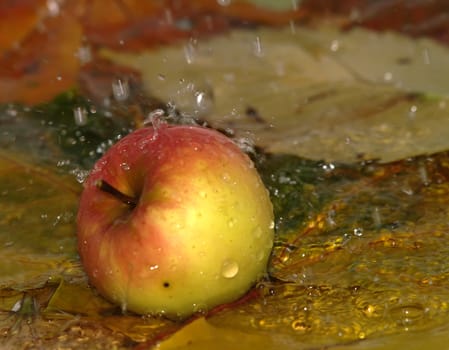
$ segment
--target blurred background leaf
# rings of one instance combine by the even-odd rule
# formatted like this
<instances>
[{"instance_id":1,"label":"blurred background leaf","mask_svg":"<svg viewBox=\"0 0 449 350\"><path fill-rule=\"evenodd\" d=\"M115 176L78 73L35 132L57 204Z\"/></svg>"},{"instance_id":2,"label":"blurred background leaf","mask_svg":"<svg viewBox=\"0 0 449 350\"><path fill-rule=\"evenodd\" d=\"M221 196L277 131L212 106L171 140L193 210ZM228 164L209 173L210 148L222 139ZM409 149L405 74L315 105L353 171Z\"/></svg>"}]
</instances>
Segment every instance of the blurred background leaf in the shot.
<instances>
[{"instance_id":1,"label":"blurred background leaf","mask_svg":"<svg viewBox=\"0 0 449 350\"><path fill-rule=\"evenodd\" d=\"M142 77L147 93L169 102L185 113L207 121L214 127L229 131L242 138L249 138L268 152L293 154L301 157L332 162L355 162L362 159L377 159L386 162L402 159L419 154L440 152L447 149L448 124L444 122L447 115L449 87L445 71L449 49L428 39L415 40L393 33L378 34L362 29L341 33L338 28L322 25L314 28L292 27L281 29L239 30L208 40L195 40L161 49L134 54L104 50L101 55L122 65L127 65L142 72Z\"/></svg>"}]
</instances>

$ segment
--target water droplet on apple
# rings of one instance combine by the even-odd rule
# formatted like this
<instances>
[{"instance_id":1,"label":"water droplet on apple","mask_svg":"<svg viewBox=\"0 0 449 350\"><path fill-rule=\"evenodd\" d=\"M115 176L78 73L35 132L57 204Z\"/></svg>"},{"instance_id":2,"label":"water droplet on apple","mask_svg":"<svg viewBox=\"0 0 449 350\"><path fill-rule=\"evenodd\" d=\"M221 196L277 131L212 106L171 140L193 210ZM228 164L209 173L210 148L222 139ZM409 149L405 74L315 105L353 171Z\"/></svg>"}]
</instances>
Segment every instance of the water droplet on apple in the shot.
<instances>
[{"instance_id":1,"label":"water droplet on apple","mask_svg":"<svg viewBox=\"0 0 449 350\"><path fill-rule=\"evenodd\" d=\"M200 191L200 192L199 194L201 198L207 198L207 193L204 191Z\"/></svg>"},{"instance_id":2,"label":"water droplet on apple","mask_svg":"<svg viewBox=\"0 0 449 350\"><path fill-rule=\"evenodd\" d=\"M204 303L199 303L197 304L195 303L191 306L193 306L193 312L196 313L202 314L206 314L208 309L206 304Z\"/></svg>"},{"instance_id":3,"label":"water droplet on apple","mask_svg":"<svg viewBox=\"0 0 449 350\"><path fill-rule=\"evenodd\" d=\"M221 273L224 278L229 278L227 279L233 278L237 275L239 271L239 267L238 263L233 260L229 260L229 259L224 261L222 266Z\"/></svg>"},{"instance_id":4,"label":"water droplet on apple","mask_svg":"<svg viewBox=\"0 0 449 350\"><path fill-rule=\"evenodd\" d=\"M269 229L274 229L275 227L275 222L273 221L271 221L269 227Z\"/></svg>"},{"instance_id":5,"label":"water droplet on apple","mask_svg":"<svg viewBox=\"0 0 449 350\"><path fill-rule=\"evenodd\" d=\"M237 221L233 218L231 218L228 222L228 227L230 228L234 227L234 226L236 222Z\"/></svg>"},{"instance_id":6,"label":"water droplet on apple","mask_svg":"<svg viewBox=\"0 0 449 350\"><path fill-rule=\"evenodd\" d=\"M124 162L122 163L120 163L120 167L124 170L126 171L130 170L130 167L128 163Z\"/></svg>"},{"instance_id":7,"label":"water droplet on apple","mask_svg":"<svg viewBox=\"0 0 449 350\"><path fill-rule=\"evenodd\" d=\"M257 228L253 231L254 235L257 239L261 238L263 232L262 231L261 227L255 227Z\"/></svg>"},{"instance_id":8,"label":"water droplet on apple","mask_svg":"<svg viewBox=\"0 0 449 350\"><path fill-rule=\"evenodd\" d=\"M265 256L265 252L263 251L259 251L257 254L256 258L259 262L263 260Z\"/></svg>"},{"instance_id":9,"label":"water droplet on apple","mask_svg":"<svg viewBox=\"0 0 449 350\"><path fill-rule=\"evenodd\" d=\"M222 178L225 182L229 182L231 178L229 174L228 173L224 173L222 177Z\"/></svg>"},{"instance_id":10,"label":"water droplet on apple","mask_svg":"<svg viewBox=\"0 0 449 350\"><path fill-rule=\"evenodd\" d=\"M157 264L153 264L155 265L152 265L149 267L150 271L154 271L159 269L159 265Z\"/></svg>"}]
</instances>

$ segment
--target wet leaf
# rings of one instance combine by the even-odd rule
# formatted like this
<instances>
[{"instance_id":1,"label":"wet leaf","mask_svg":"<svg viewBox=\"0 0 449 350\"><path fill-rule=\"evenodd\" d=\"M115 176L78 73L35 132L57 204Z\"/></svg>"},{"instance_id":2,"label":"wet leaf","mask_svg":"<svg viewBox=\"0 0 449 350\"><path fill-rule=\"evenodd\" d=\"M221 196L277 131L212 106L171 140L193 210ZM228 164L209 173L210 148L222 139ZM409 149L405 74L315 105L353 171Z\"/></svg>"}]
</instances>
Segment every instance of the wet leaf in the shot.
<instances>
[{"instance_id":1,"label":"wet leaf","mask_svg":"<svg viewBox=\"0 0 449 350\"><path fill-rule=\"evenodd\" d=\"M386 34L381 35L362 30L341 33L336 29L322 27L312 30L300 28L278 30L234 31L228 35L135 55L106 51L102 55L142 71L147 92L171 103L186 113L208 121L212 126L233 132L239 137L249 138L269 152L293 154L317 160L352 162L362 159L379 159L384 162L401 159L418 154L438 152L447 148L445 113L448 101L443 97L429 97L448 94L449 88L441 70L449 54L449 50L429 40L414 41L400 35ZM380 47L387 47L389 51L380 58L373 52ZM431 54L432 62L426 61L425 53Z\"/></svg>"},{"instance_id":2,"label":"wet leaf","mask_svg":"<svg viewBox=\"0 0 449 350\"><path fill-rule=\"evenodd\" d=\"M205 318L199 318L186 326L176 333L171 337L155 346L155 349L163 350L176 349L187 349L202 350L214 348L215 349L226 349L237 348L242 350L263 348L268 350L273 349L279 349L280 346L284 349L301 349L299 341L295 342L284 339L276 339L276 337L268 337L263 334L257 332L243 331L235 328L217 327L212 325Z\"/></svg>"},{"instance_id":3,"label":"wet leaf","mask_svg":"<svg viewBox=\"0 0 449 350\"><path fill-rule=\"evenodd\" d=\"M0 287L5 288L12 288L20 290L40 287L50 280L64 277L78 277L81 273L76 250L74 224L80 187L73 177L63 176L53 170L28 161L19 155L0 151L0 251L3 261L0 267Z\"/></svg>"}]
</instances>

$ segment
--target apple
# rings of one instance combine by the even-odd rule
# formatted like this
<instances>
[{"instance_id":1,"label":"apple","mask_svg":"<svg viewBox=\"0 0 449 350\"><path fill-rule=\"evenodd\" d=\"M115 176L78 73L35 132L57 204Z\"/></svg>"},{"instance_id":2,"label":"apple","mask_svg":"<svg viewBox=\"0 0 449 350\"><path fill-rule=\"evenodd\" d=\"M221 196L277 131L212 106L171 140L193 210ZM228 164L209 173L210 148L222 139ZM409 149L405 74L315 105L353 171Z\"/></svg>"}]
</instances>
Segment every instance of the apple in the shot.
<instances>
[{"instance_id":1,"label":"apple","mask_svg":"<svg viewBox=\"0 0 449 350\"><path fill-rule=\"evenodd\" d=\"M90 282L103 296L129 310L141 314L165 315L170 318L184 318L198 311L206 311L215 306L235 300L242 296L265 274L273 243L273 210L268 193L249 157L231 140L217 131L197 126L178 126L162 124L156 128L148 127L136 130L119 141L97 162L84 184L77 219L78 248L81 260Z\"/></svg>"}]
</instances>

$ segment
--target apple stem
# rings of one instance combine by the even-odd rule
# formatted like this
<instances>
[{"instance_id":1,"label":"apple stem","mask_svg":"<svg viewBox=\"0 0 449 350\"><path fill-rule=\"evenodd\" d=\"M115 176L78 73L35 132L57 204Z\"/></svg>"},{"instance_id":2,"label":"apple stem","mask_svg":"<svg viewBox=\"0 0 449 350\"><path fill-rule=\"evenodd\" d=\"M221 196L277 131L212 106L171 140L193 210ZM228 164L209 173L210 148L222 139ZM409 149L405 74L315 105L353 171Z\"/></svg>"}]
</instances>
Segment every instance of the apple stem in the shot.
<instances>
[{"instance_id":1,"label":"apple stem","mask_svg":"<svg viewBox=\"0 0 449 350\"><path fill-rule=\"evenodd\" d=\"M133 208L137 205L137 199L133 197L127 195L121 192L106 181L101 179L95 182L96 185L100 190L113 196L122 202Z\"/></svg>"}]
</instances>

